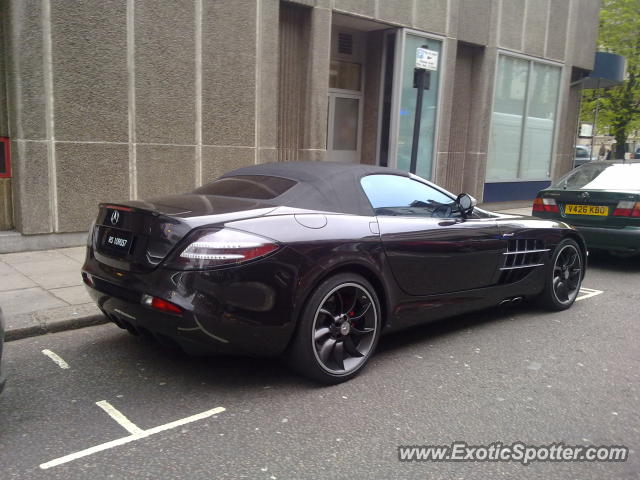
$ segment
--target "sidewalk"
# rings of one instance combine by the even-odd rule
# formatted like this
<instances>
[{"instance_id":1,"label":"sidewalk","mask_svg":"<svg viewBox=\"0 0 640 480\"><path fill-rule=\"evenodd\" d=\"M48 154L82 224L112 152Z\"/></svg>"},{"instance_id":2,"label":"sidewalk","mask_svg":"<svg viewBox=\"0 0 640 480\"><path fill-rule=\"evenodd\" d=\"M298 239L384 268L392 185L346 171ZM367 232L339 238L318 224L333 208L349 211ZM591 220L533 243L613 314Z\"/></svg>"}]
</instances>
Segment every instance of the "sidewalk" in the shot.
<instances>
[{"instance_id":1,"label":"sidewalk","mask_svg":"<svg viewBox=\"0 0 640 480\"><path fill-rule=\"evenodd\" d=\"M81 280L80 269L84 261L85 247L79 247L27 252L0 254L0 306L3 310L6 327L6 340L9 341L32 336L104 323L108 321L90 298ZM531 206L509 205L502 204L499 213L511 214L530 215Z\"/></svg>"},{"instance_id":2,"label":"sidewalk","mask_svg":"<svg viewBox=\"0 0 640 480\"><path fill-rule=\"evenodd\" d=\"M81 280L80 269L84 260L85 247L75 247L51 250L2 254L0 258L0 306L3 310L6 327L6 341L57 331L66 330L106 322L106 320L90 298Z\"/></svg>"}]
</instances>

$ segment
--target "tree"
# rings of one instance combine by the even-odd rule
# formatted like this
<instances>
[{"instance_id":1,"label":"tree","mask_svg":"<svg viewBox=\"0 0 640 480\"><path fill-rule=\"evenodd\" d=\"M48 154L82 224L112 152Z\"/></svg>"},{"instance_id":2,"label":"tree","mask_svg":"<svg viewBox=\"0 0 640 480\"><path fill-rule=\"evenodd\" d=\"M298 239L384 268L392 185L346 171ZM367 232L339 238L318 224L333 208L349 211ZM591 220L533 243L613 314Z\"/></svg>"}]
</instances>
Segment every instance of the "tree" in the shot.
<instances>
[{"instance_id":1,"label":"tree","mask_svg":"<svg viewBox=\"0 0 640 480\"><path fill-rule=\"evenodd\" d=\"M623 158L627 139L630 133L634 130L640 129L640 0L602 0L600 18L598 46L600 51L605 51L621 55L626 58L626 77L622 85L604 90L600 89L598 124L594 128L601 131L607 126L616 140L616 147L615 158ZM593 118L593 114L596 104L596 90L584 90L583 95L582 112L581 116L583 121L588 121Z\"/></svg>"}]
</instances>

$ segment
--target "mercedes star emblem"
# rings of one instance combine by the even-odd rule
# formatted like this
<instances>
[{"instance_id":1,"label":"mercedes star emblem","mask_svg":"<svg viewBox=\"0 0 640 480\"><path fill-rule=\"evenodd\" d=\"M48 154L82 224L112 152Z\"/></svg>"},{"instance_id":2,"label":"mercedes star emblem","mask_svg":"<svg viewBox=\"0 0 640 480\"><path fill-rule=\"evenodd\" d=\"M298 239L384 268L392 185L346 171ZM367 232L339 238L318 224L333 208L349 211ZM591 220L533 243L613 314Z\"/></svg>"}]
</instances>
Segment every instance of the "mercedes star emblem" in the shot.
<instances>
[{"instance_id":1,"label":"mercedes star emblem","mask_svg":"<svg viewBox=\"0 0 640 480\"><path fill-rule=\"evenodd\" d=\"M114 210L111 215L111 221L112 225L116 225L118 223L119 219L119 212L116 210Z\"/></svg>"}]
</instances>

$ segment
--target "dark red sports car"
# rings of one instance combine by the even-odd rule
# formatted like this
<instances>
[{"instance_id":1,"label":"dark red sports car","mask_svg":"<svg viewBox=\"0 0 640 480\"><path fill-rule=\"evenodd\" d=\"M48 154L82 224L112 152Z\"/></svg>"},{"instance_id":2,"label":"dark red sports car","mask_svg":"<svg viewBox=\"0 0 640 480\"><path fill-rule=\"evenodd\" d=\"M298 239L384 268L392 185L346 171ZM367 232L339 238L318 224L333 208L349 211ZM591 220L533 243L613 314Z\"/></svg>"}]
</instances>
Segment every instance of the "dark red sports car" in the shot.
<instances>
[{"instance_id":1,"label":"dark red sports car","mask_svg":"<svg viewBox=\"0 0 640 480\"><path fill-rule=\"evenodd\" d=\"M86 261L82 270L83 279L96 303L115 324L134 333L143 332L195 354L212 352L268 356L286 355L294 369L325 383L345 381L358 373L372 355L381 334L473 310L534 297L547 307L558 311L572 306L585 272L586 247L578 231L559 221L495 214L474 208L475 201L467 194L454 195L412 174L381 167L315 162L262 164L236 170L190 193L151 200L101 204L97 220L90 232Z\"/></svg>"}]
</instances>

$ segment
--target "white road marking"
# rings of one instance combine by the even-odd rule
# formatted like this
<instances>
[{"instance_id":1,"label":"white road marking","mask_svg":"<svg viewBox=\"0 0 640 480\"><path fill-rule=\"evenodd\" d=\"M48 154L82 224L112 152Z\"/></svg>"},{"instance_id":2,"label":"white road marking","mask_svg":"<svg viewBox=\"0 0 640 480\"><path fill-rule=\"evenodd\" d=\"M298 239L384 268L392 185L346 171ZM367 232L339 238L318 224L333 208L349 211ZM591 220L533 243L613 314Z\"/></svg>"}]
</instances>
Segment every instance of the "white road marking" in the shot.
<instances>
[{"instance_id":1,"label":"white road marking","mask_svg":"<svg viewBox=\"0 0 640 480\"><path fill-rule=\"evenodd\" d=\"M112 448L145 438L158 433L168 430L212 416L223 412L227 409L223 407L216 407L216 408L182 419L152 428L130 436L124 437L64 456L42 464L38 467L42 469L47 469Z\"/></svg>"},{"instance_id":2,"label":"white road marking","mask_svg":"<svg viewBox=\"0 0 640 480\"><path fill-rule=\"evenodd\" d=\"M579 292L579 296L577 297L575 301L583 300L589 298L596 296L603 293L603 291L599 290L582 287L581 287Z\"/></svg>"},{"instance_id":3,"label":"white road marking","mask_svg":"<svg viewBox=\"0 0 640 480\"><path fill-rule=\"evenodd\" d=\"M68 369L70 368L67 362L65 362L62 358L52 351L48 349L41 350L44 355L48 357L61 368L64 369Z\"/></svg>"},{"instance_id":4,"label":"white road marking","mask_svg":"<svg viewBox=\"0 0 640 480\"><path fill-rule=\"evenodd\" d=\"M143 432L143 430L130 421L127 417L105 400L95 403L101 408L113 419L118 423L131 434L134 435L139 434Z\"/></svg>"}]
</instances>

